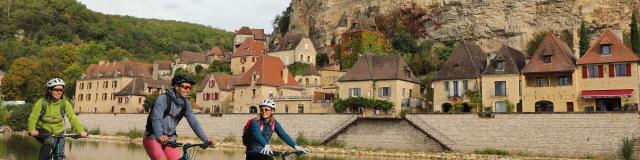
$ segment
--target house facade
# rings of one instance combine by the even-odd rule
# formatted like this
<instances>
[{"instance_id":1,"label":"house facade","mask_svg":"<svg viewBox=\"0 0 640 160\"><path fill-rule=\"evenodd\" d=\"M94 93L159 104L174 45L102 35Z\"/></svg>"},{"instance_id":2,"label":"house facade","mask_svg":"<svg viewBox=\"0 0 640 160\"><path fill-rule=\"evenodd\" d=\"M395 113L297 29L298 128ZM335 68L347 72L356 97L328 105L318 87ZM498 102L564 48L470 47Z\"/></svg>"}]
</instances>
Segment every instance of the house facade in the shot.
<instances>
[{"instance_id":1,"label":"house facade","mask_svg":"<svg viewBox=\"0 0 640 160\"><path fill-rule=\"evenodd\" d=\"M234 37L234 47L233 52L235 52L244 41L249 38L259 42L263 43L263 45L266 45L266 37L264 33L264 29L252 29L246 26L243 26L237 31Z\"/></svg>"},{"instance_id":2,"label":"house facade","mask_svg":"<svg viewBox=\"0 0 640 160\"><path fill-rule=\"evenodd\" d=\"M291 31L286 34L280 41L275 42L276 48L268 53L268 55L280 58L286 66L295 62L299 62L308 64L315 65L316 61L316 56L317 54L312 42L307 36L300 32Z\"/></svg>"},{"instance_id":3,"label":"house facade","mask_svg":"<svg viewBox=\"0 0 640 160\"><path fill-rule=\"evenodd\" d=\"M205 108L209 108L211 113L219 112L217 113L232 113L233 109L233 96L234 92L233 83L239 78L233 76L216 73L212 74L209 74L204 77L201 84L198 85L196 100L197 104Z\"/></svg>"},{"instance_id":4,"label":"house facade","mask_svg":"<svg viewBox=\"0 0 640 160\"><path fill-rule=\"evenodd\" d=\"M192 73L196 73L198 67L196 66L201 66L203 70L208 68L209 67L209 63L207 61L205 53L198 53L186 51L183 51L183 52L179 54L177 58L172 62L172 69L173 73L179 69L187 70L191 72Z\"/></svg>"},{"instance_id":5,"label":"house facade","mask_svg":"<svg viewBox=\"0 0 640 160\"><path fill-rule=\"evenodd\" d=\"M521 95L521 83L524 78L521 74L521 71L524 67L526 63L526 59L523 53L515 49L505 45L503 45L490 61L482 75L482 97L483 107L490 107L493 112L516 112L522 110Z\"/></svg>"},{"instance_id":6,"label":"house facade","mask_svg":"<svg viewBox=\"0 0 640 160\"><path fill-rule=\"evenodd\" d=\"M231 61L230 65L232 74L235 75L240 75L246 73L249 69L253 67L259 57L266 55L266 48L264 42L257 41L251 38L248 38L238 46L240 48L234 51L231 57Z\"/></svg>"}]
</instances>

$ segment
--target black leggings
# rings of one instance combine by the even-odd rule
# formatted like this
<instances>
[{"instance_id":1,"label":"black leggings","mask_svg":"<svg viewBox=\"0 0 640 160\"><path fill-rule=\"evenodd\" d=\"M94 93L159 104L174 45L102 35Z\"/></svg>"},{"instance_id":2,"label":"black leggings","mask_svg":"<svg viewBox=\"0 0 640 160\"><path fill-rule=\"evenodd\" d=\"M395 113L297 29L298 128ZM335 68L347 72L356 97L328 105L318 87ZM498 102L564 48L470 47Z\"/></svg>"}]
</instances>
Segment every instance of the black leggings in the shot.
<instances>
[{"instance_id":1,"label":"black leggings","mask_svg":"<svg viewBox=\"0 0 640 160\"><path fill-rule=\"evenodd\" d=\"M37 141L41 143L42 145L40 150L39 159L42 160L47 160L51 159L51 153L55 146L55 138L50 135L50 134L45 131L47 130L39 129L39 133L40 135L35 137ZM64 146L64 139L60 139L61 146ZM55 160L62 160L62 157L57 157L57 159ZM43 135L43 134L47 134L48 135Z\"/></svg>"}]
</instances>

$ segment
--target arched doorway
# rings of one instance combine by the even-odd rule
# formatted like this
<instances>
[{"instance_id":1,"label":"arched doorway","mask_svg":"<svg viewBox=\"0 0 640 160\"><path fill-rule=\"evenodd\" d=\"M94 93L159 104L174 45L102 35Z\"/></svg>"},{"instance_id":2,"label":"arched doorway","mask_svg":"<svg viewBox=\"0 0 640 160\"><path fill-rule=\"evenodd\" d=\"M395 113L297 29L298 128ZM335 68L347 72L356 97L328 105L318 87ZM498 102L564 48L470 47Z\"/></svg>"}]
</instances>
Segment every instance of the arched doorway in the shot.
<instances>
[{"instance_id":1,"label":"arched doorway","mask_svg":"<svg viewBox=\"0 0 640 160\"><path fill-rule=\"evenodd\" d=\"M255 106L251 106L249 109L249 113L257 113L257 107Z\"/></svg>"},{"instance_id":2,"label":"arched doorway","mask_svg":"<svg viewBox=\"0 0 640 160\"><path fill-rule=\"evenodd\" d=\"M554 110L554 104L552 102L544 100L543 100L535 103L535 112L553 112Z\"/></svg>"},{"instance_id":3,"label":"arched doorway","mask_svg":"<svg viewBox=\"0 0 640 160\"><path fill-rule=\"evenodd\" d=\"M467 103L463 103L462 106L462 112L471 112L472 111L472 107Z\"/></svg>"},{"instance_id":4,"label":"arched doorway","mask_svg":"<svg viewBox=\"0 0 640 160\"><path fill-rule=\"evenodd\" d=\"M452 104L448 103L443 103L441 107L442 107L442 112L444 113L451 112L452 108Z\"/></svg>"},{"instance_id":5,"label":"arched doorway","mask_svg":"<svg viewBox=\"0 0 640 160\"><path fill-rule=\"evenodd\" d=\"M119 111L119 113L126 113L126 109L124 108L120 108Z\"/></svg>"}]
</instances>

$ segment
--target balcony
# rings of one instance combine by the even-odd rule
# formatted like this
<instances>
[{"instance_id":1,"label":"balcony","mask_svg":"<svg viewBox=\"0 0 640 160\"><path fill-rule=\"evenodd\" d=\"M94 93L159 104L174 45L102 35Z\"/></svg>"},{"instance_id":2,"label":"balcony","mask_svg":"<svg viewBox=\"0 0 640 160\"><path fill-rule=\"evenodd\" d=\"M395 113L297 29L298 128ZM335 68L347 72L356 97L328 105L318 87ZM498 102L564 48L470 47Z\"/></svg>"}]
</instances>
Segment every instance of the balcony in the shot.
<instances>
[{"instance_id":1,"label":"balcony","mask_svg":"<svg viewBox=\"0 0 640 160\"><path fill-rule=\"evenodd\" d=\"M312 98L312 96L308 95L281 95L277 96L272 96L271 99L276 100L311 100Z\"/></svg>"},{"instance_id":2,"label":"balcony","mask_svg":"<svg viewBox=\"0 0 640 160\"><path fill-rule=\"evenodd\" d=\"M425 102L421 99L415 98L403 98L401 104L402 107L406 107L419 108L423 108L423 103Z\"/></svg>"}]
</instances>

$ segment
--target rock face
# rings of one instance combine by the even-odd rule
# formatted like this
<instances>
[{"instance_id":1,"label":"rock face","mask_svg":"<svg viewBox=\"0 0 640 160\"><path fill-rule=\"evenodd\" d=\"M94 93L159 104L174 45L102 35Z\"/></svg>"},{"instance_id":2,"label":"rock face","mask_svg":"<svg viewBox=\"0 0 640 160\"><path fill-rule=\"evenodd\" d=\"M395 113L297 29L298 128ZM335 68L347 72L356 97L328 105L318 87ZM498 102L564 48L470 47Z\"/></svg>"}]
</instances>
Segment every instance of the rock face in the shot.
<instances>
[{"instance_id":1,"label":"rock face","mask_svg":"<svg viewBox=\"0 0 640 160\"><path fill-rule=\"evenodd\" d=\"M565 39L577 52L578 44L578 32L581 20L586 22L592 33L591 37L595 38L604 28L618 27L624 31L629 31L630 18L632 10L640 5L640 0L293 0L292 6L293 10L291 18L290 29L296 29L310 34L316 46L320 47L329 45L334 37L344 32L344 28L337 27L341 17L345 14L350 20L358 13L369 15L386 15L399 10L409 10L413 8L421 8L421 15L414 20L421 23L424 34L423 38L439 40L453 40L466 39L479 45L487 52L496 52L502 44L507 44L519 50L524 50L528 41L538 32L553 31Z\"/></svg>"}]
</instances>

